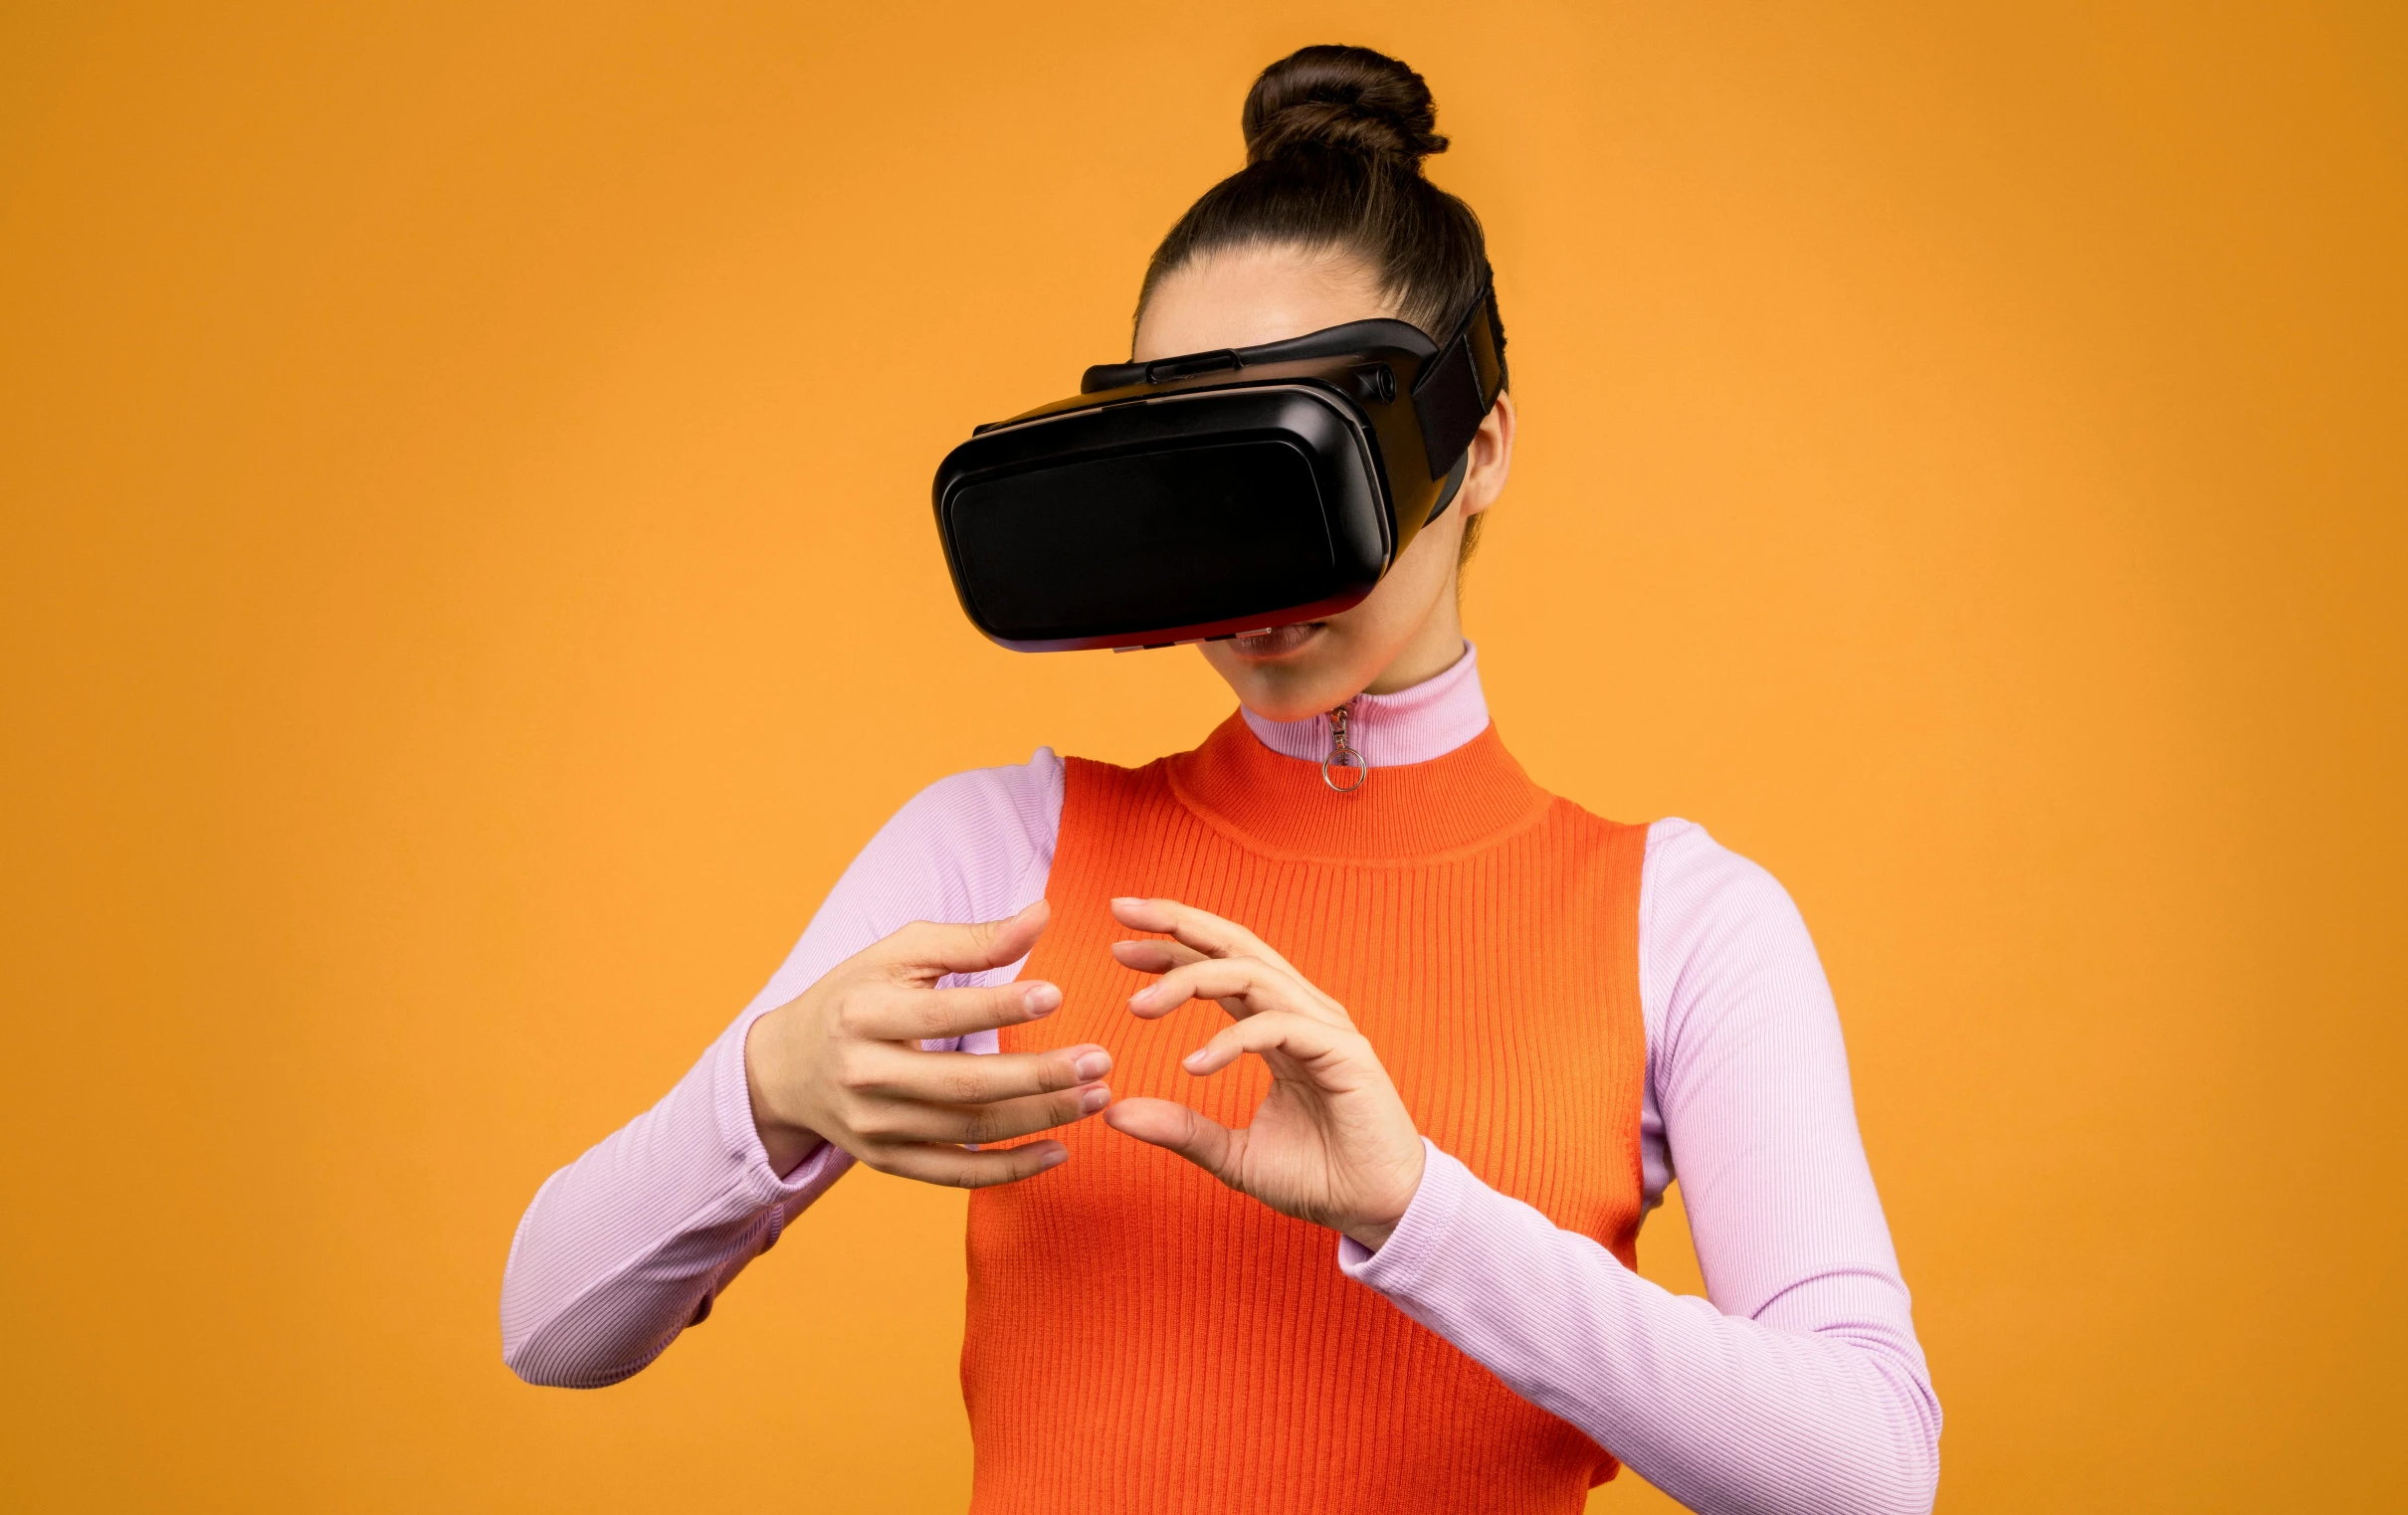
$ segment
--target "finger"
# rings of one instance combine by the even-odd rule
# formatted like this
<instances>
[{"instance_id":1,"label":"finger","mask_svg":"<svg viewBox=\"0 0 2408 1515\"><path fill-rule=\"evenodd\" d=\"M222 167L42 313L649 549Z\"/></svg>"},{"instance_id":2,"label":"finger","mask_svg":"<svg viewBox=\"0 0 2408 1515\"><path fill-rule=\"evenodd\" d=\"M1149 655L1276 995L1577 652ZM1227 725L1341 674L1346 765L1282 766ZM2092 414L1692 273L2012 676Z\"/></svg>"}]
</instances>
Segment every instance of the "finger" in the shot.
<instances>
[{"instance_id":1,"label":"finger","mask_svg":"<svg viewBox=\"0 0 2408 1515\"><path fill-rule=\"evenodd\" d=\"M1131 1098L1111 1106L1104 1115L1105 1124L1140 1141L1168 1149L1227 1183L1235 1172L1244 1136L1188 1107L1172 1101L1153 1098Z\"/></svg>"},{"instance_id":2,"label":"finger","mask_svg":"<svg viewBox=\"0 0 2408 1515\"><path fill-rule=\"evenodd\" d=\"M1109 902L1114 919L1134 929L1170 935L1183 944L1211 957L1241 955L1256 957L1288 967L1287 960L1248 929L1215 914L1173 899L1122 897Z\"/></svg>"},{"instance_id":3,"label":"finger","mask_svg":"<svg viewBox=\"0 0 2408 1515\"><path fill-rule=\"evenodd\" d=\"M968 923L912 922L875 944L863 953L905 982L930 983L947 973L971 973L1004 966L1024 958L1049 923L1050 905L1041 898L1005 920Z\"/></svg>"},{"instance_id":4,"label":"finger","mask_svg":"<svg viewBox=\"0 0 2408 1515\"><path fill-rule=\"evenodd\" d=\"M882 1171L923 1182L965 1188L991 1187L1023 1180L1059 1165L1068 1158L1068 1150L1059 1142L1041 1141L1010 1148L971 1152L957 1146L930 1144L903 1144L876 1150L870 1164Z\"/></svg>"},{"instance_id":5,"label":"finger","mask_svg":"<svg viewBox=\"0 0 2408 1515\"><path fill-rule=\"evenodd\" d=\"M1292 985L1270 965L1254 958L1201 958L1168 970L1157 982L1136 992L1129 1000L1129 1009L1143 1019L1157 1019L1198 997L1237 1002L1228 1006L1233 1015L1250 1015L1274 1008L1289 1009L1299 997Z\"/></svg>"},{"instance_id":6,"label":"finger","mask_svg":"<svg viewBox=\"0 0 2408 1515\"><path fill-rule=\"evenodd\" d=\"M933 1104L971 1105L1071 1089L1104 1077L1113 1066L1109 1051L1091 1043L1042 1052L998 1053L926 1052L884 1043L863 1047L850 1054L840 1076L845 1088L866 1096L907 1099Z\"/></svg>"},{"instance_id":7,"label":"finger","mask_svg":"<svg viewBox=\"0 0 2408 1515\"><path fill-rule=\"evenodd\" d=\"M1357 1055L1370 1056L1368 1042L1353 1031L1295 1013L1279 1012L1260 1015L1230 1025L1181 1060L1183 1068L1199 1077L1217 1072L1247 1053L1282 1052L1298 1063L1318 1086L1335 1091L1351 1086L1352 1081L1327 1076Z\"/></svg>"},{"instance_id":8,"label":"finger","mask_svg":"<svg viewBox=\"0 0 2408 1515\"><path fill-rule=\"evenodd\" d=\"M1342 1009L1318 995L1288 969L1250 958L1204 959L1170 970L1158 981L1130 998L1130 1010L1143 1019L1159 1018L1194 998L1220 1001L1234 1015L1258 1015L1273 1011L1291 1012L1335 1026L1349 1026Z\"/></svg>"},{"instance_id":9,"label":"finger","mask_svg":"<svg viewBox=\"0 0 2408 1515\"><path fill-rule=\"evenodd\" d=\"M1175 941L1149 940L1123 941L1111 944L1111 955L1122 965L1138 971L1159 974L1187 963L1203 960L1205 954Z\"/></svg>"},{"instance_id":10,"label":"finger","mask_svg":"<svg viewBox=\"0 0 2408 1515\"><path fill-rule=\"evenodd\" d=\"M905 1143L929 1142L987 1144L1005 1141L1080 1121L1108 1107L1111 1090L1101 1082L1056 1092L967 1106L945 1105L906 1100L879 1100L854 1119L856 1130L875 1141Z\"/></svg>"},{"instance_id":11,"label":"finger","mask_svg":"<svg viewBox=\"0 0 2408 1515\"><path fill-rule=\"evenodd\" d=\"M950 1039L976 1032L1029 1022L1050 1014L1063 1003L1059 987L1038 979L1001 985L946 989L866 987L846 1000L839 1015L841 1030L852 1036L884 1042L913 1042Z\"/></svg>"}]
</instances>

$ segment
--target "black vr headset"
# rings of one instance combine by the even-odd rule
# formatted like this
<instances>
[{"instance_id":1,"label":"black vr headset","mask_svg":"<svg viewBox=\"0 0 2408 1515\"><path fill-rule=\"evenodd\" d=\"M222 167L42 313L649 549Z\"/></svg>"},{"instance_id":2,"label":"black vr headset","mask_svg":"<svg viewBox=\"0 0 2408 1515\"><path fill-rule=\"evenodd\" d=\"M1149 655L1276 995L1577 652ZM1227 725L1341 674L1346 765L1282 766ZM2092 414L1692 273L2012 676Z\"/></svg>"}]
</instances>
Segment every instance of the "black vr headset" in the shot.
<instances>
[{"instance_id":1,"label":"black vr headset","mask_svg":"<svg viewBox=\"0 0 2408 1515\"><path fill-rule=\"evenodd\" d=\"M1078 395L978 429L942 462L933 483L936 519L955 589L972 623L992 641L1019 651L1153 647L1217 639L1329 616L1361 602L1419 531L1450 504L1467 472L1469 444L1506 382L1501 329L1488 285L1443 344L1401 319L1365 319L1259 346L1089 368Z\"/></svg>"}]
</instances>

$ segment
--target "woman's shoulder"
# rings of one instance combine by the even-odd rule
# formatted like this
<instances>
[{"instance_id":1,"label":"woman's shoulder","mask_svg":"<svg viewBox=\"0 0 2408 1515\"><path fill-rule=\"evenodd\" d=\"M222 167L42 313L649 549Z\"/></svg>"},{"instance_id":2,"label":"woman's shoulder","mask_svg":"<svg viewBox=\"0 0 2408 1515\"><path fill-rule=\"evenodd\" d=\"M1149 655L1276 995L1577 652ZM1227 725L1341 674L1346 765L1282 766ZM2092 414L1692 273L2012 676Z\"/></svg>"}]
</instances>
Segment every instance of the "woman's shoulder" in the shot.
<instances>
[{"instance_id":1,"label":"woman's shoulder","mask_svg":"<svg viewBox=\"0 0 2408 1515\"><path fill-rule=\"evenodd\" d=\"M903 805L891 823L942 827L968 823L974 831L997 828L1051 832L1059 813L1064 784L1065 761L1050 747L1039 747L1026 763L959 771L934 780Z\"/></svg>"},{"instance_id":2,"label":"woman's shoulder","mask_svg":"<svg viewBox=\"0 0 2408 1515\"><path fill-rule=\"evenodd\" d=\"M1706 1055L1706 1047L1735 1039L1791 1044L1802 1035L1819 1044L1826 1031L1836 1032L1836 1013L1811 935L1789 892L1767 868L1716 841L1703 825L1670 817L1651 825L1643 875L1638 944L1642 1001L1650 1021L1651 1047L1664 1067L1687 1063L1684 1051Z\"/></svg>"},{"instance_id":3,"label":"woman's shoulder","mask_svg":"<svg viewBox=\"0 0 2408 1515\"><path fill-rule=\"evenodd\" d=\"M934 781L903 804L856 854L819 906L783 965L753 1002L754 1011L782 1003L800 993L837 963L914 921L971 922L1006 918L1043 894L1051 862L1061 790L1061 761L1043 747L1025 764L964 771Z\"/></svg>"},{"instance_id":4,"label":"woman's shoulder","mask_svg":"<svg viewBox=\"0 0 2408 1515\"><path fill-rule=\"evenodd\" d=\"M1027 763L960 771L933 781L904 803L862 851L848 870L848 882L891 885L867 891L879 895L907 892L911 898L910 918L973 920L1007 916L1043 891L1059 828L1064 779L1063 760L1050 748L1039 748Z\"/></svg>"},{"instance_id":5,"label":"woman's shoulder","mask_svg":"<svg viewBox=\"0 0 2408 1515\"><path fill-rule=\"evenodd\" d=\"M1611 821L1558 796L1553 798L1553 817L1588 838L1590 854L1598 867L1638 867L1641 932L1662 946L1677 943L1680 956L1730 944L1738 937L1803 933L1803 923L1789 894L1769 870L1719 842L1701 824L1677 816L1637 824Z\"/></svg>"},{"instance_id":6,"label":"woman's shoulder","mask_svg":"<svg viewBox=\"0 0 2408 1515\"><path fill-rule=\"evenodd\" d=\"M1740 927L1751 922L1803 926L1789 893L1767 868L1716 841L1703 825L1680 817L1667 817L1648 824L1642 897L1652 896L1650 914L1681 919L1695 926Z\"/></svg>"}]
</instances>

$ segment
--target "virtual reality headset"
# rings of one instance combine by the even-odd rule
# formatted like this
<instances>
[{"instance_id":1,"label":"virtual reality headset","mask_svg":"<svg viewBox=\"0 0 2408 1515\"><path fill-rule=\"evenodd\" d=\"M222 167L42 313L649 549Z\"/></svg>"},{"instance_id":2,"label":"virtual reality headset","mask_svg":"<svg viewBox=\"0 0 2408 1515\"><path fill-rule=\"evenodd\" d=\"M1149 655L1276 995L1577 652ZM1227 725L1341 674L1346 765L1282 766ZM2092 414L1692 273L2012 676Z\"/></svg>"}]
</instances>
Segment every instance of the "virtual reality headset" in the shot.
<instances>
[{"instance_id":1,"label":"virtual reality headset","mask_svg":"<svg viewBox=\"0 0 2408 1515\"><path fill-rule=\"evenodd\" d=\"M936 520L955 588L969 620L992 641L1022 652L1150 647L1218 639L1330 616L1361 602L1419 532L1450 505L1468 468L1470 443L1507 381L1493 296L1487 287L1443 343L1400 319L1366 319L1268 344L1087 369L1080 394L980 428L944 459L933 481Z\"/></svg>"}]
</instances>

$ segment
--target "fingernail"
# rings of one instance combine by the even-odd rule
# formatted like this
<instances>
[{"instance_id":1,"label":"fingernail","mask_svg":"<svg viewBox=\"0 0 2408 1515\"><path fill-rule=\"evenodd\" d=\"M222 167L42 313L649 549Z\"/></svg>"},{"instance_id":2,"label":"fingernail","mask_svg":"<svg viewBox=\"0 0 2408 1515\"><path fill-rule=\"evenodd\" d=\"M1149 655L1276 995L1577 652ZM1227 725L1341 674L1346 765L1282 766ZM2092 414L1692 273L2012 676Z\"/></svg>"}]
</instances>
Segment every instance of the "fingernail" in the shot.
<instances>
[{"instance_id":1,"label":"fingernail","mask_svg":"<svg viewBox=\"0 0 2408 1515\"><path fill-rule=\"evenodd\" d=\"M1130 896L1114 897L1110 902L1116 906L1123 906L1138 905L1144 902L1142 898Z\"/></svg>"},{"instance_id":2,"label":"fingernail","mask_svg":"<svg viewBox=\"0 0 2408 1515\"><path fill-rule=\"evenodd\" d=\"M1081 1106L1083 1114L1093 1114L1104 1108L1110 1102L1111 1096L1107 1087L1100 1085L1090 1088L1082 1097Z\"/></svg>"},{"instance_id":3,"label":"fingernail","mask_svg":"<svg viewBox=\"0 0 2408 1515\"><path fill-rule=\"evenodd\" d=\"M1059 1146L1042 1156L1039 1162L1040 1171L1057 1166L1066 1160L1069 1154L1067 1148Z\"/></svg>"},{"instance_id":4,"label":"fingernail","mask_svg":"<svg viewBox=\"0 0 2408 1515\"><path fill-rule=\"evenodd\" d=\"M1025 1002L1031 1016L1038 1017L1053 1013L1063 1002L1063 996L1059 988L1049 983L1041 982L1030 986L1026 993Z\"/></svg>"},{"instance_id":5,"label":"fingernail","mask_svg":"<svg viewBox=\"0 0 2408 1515\"><path fill-rule=\"evenodd\" d=\"M1208 1048L1199 1048L1185 1056L1182 1060L1182 1064L1192 1069L1204 1059Z\"/></svg>"},{"instance_id":6,"label":"fingernail","mask_svg":"<svg viewBox=\"0 0 2408 1515\"><path fill-rule=\"evenodd\" d=\"M1131 996L1128 1002L1131 1009L1140 1009L1151 993L1151 988L1141 990Z\"/></svg>"},{"instance_id":7,"label":"fingernail","mask_svg":"<svg viewBox=\"0 0 2408 1515\"><path fill-rule=\"evenodd\" d=\"M1108 1053L1100 1048L1083 1054L1075 1062L1075 1070L1079 1081L1086 1082L1101 1077L1110 1069L1111 1059Z\"/></svg>"}]
</instances>

